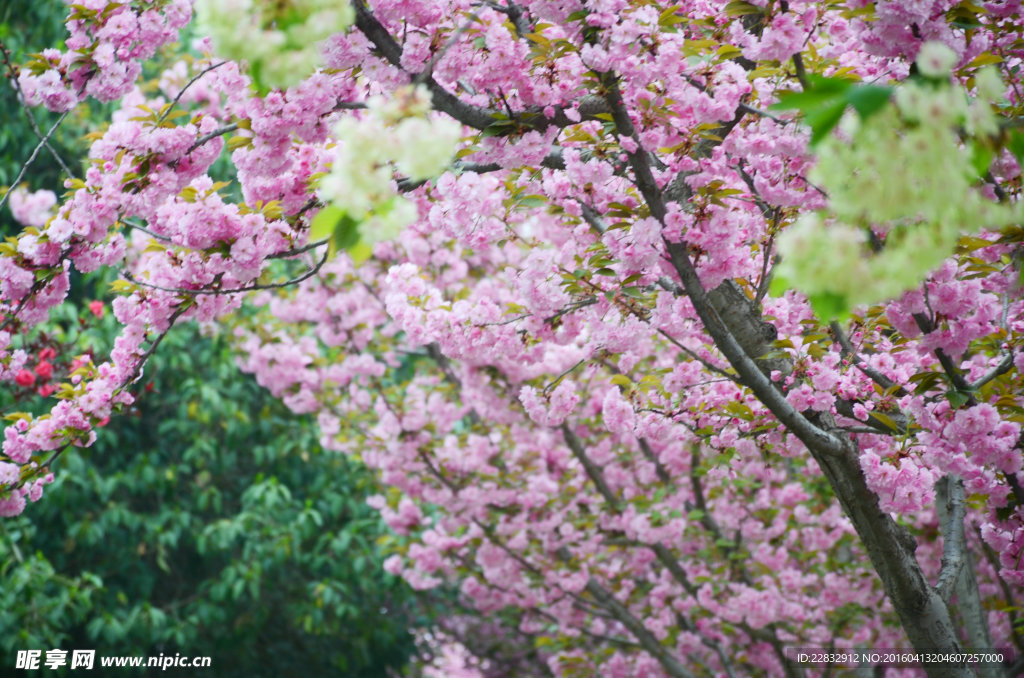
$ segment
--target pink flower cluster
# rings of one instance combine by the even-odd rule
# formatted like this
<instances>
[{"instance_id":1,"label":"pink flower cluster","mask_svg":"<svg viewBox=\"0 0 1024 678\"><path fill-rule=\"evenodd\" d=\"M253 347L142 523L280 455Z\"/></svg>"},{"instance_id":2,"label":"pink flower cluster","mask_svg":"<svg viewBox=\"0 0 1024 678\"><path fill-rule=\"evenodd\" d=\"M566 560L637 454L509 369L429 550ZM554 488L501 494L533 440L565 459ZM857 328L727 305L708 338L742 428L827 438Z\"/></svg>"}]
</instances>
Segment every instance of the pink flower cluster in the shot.
<instances>
[{"instance_id":1,"label":"pink flower cluster","mask_svg":"<svg viewBox=\"0 0 1024 678\"><path fill-rule=\"evenodd\" d=\"M47 49L19 77L19 86L27 103L31 105L44 104L50 111L67 112L88 95L102 101L114 101L126 94L133 87L141 72L141 62L150 58L164 45L176 39L179 31L191 20L191 0L159 0L145 4L145 9L107 0L84 0L72 6L67 22L70 35L65 41L66 51Z\"/></svg>"},{"instance_id":2,"label":"pink flower cluster","mask_svg":"<svg viewBox=\"0 0 1024 678\"><path fill-rule=\"evenodd\" d=\"M24 226L43 227L52 215L52 211L57 202L57 197L52 191L44 189L30 193L22 188L14 188L9 197L10 207L13 217Z\"/></svg>"}]
</instances>

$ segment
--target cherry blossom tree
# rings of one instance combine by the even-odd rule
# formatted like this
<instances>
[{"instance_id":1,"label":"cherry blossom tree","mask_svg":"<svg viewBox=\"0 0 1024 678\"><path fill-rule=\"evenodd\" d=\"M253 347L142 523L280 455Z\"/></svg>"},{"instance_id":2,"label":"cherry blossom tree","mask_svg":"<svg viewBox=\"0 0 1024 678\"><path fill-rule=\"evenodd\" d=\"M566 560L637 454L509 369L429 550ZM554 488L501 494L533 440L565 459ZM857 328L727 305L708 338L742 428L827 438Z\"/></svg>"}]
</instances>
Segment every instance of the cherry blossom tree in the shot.
<instances>
[{"instance_id":1,"label":"cherry blossom tree","mask_svg":"<svg viewBox=\"0 0 1024 678\"><path fill-rule=\"evenodd\" d=\"M373 500L395 532L388 568L421 589L456 581L467 601L545 657L547 669L560 676L819 675L825 667L798 662L794 648L904 648L945 653L1006 647L1006 663L931 662L887 669L887 675L1018 675L1024 543L1021 251L1022 10L1020 1L648 2L642 0L197 2L199 32L212 36L160 77L159 93L137 88L144 63L176 40L193 15L189 0L87 1L69 7L67 50L45 49L12 79L26 103L66 114L86 98L119 102L109 126L96 132L84 173L68 170L64 197L9 191L4 197L26 229L0 246L0 379L24 387L32 374L34 329L68 293L71 270L119 269L112 312L125 327L108 359L50 363L50 411L10 414L2 447L0 514L15 515L40 496L61 453L92 444L97 424L129 404L143 365L175 323L214 323L234 337L241 367L297 413L316 413L324 447L359 457L391 488ZM49 152L48 132L41 129L35 155ZM230 175L213 163L227 154Z\"/></svg>"}]
</instances>

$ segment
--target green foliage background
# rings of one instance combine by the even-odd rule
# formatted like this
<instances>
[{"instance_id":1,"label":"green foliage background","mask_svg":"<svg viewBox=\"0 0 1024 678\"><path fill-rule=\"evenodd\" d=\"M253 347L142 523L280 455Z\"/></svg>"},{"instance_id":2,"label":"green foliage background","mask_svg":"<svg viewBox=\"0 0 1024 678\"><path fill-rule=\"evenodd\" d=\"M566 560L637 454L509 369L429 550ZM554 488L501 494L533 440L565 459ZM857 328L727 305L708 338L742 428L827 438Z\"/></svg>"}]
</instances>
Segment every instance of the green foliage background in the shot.
<instances>
[{"instance_id":1,"label":"green foliage background","mask_svg":"<svg viewBox=\"0 0 1024 678\"><path fill-rule=\"evenodd\" d=\"M295 416L250 379L239 373L224 342L200 336L195 328L181 328L166 338L131 413L113 418L90 450L67 452L58 462L58 479L41 502L30 506L22 517L4 522L5 537L0 544L0 647L11 662L18 649L95 648L99 654L181 654L211 656L218 676L332 675L373 677L403 665L415 650L410 626L430 624L404 584L382 571L377 539L387 530L364 498L377 490L375 478L357 462L318 448L313 421ZM54 332L72 339L80 350L112 338L115 324L109 313L99 327L79 332L76 311L70 307Z\"/></svg>"},{"instance_id":2,"label":"green foliage background","mask_svg":"<svg viewBox=\"0 0 1024 678\"><path fill-rule=\"evenodd\" d=\"M62 23L67 14L67 6L57 0L3 0L0 4L0 40L11 54L14 67L24 61L29 53L38 52L45 48L61 46L66 32ZM28 119L28 114L19 104L17 92L11 83L9 70L5 65L2 70L4 83L0 87L0 110L3 114L0 126L0 188L13 184L22 165L31 154L39 140ZM101 108L97 105L77 108L55 132L51 139L51 145L67 160L73 160L85 151L86 145L80 138ZM63 177L59 163L43 148L23 181L28 183L29 190L48 188L60 193ZM39 107L30 110L39 130L44 134L59 117ZM14 221L6 211L0 217L4 232L9 234L14 228Z\"/></svg>"}]
</instances>

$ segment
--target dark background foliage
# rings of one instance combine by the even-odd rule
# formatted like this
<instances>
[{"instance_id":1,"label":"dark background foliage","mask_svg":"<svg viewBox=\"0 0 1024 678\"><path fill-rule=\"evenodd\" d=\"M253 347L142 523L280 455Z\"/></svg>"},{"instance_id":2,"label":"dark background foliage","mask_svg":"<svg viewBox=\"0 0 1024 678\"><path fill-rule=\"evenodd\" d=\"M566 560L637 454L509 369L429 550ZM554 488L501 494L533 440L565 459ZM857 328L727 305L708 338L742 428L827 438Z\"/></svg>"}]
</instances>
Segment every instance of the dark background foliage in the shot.
<instances>
[{"instance_id":1,"label":"dark background foliage","mask_svg":"<svg viewBox=\"0 0 1024 678\"><path fill-rule=\"evenodd\" d=\"M0 4L0 40L10 53L13 67L26 60L27 55L49 47L61 46L66 32L62 23L67 14L67 6L57 0L3 0ZM27 111L19 105L18 94L11 81L9 68L4 64L3 69L3 84L0 88L0 110L2 114L0 128L0 186L6 187L13 183L23 163L28 159L39 140L29 120L29 114L35 120L37 129L45 134L59 117L39 107ZM65 158L72 159L81 156L86 147L80 137L100 110L100 106L82 106L75 110L55 132L51 140L52 147ZM59 193L63 176L60 165L52 155L43 148L23 181L28 182L30 190L49 188ZM6 234L15 228L8 212L0 216Z\"/></svg>"},{"instance_id":2,"label":"dark background foliage","mask_svg":"<svg viewBox=\"0 0 1024 678\"><path fill-rule=\"evenodd\" d=\"M229 350L221 341L200 337L195 328L183 328L167 337L131 412L113 418L92 448L67 452L57 463L58 481L23 516L5 522L5 538L0 546L0 646L12 663L17 649L90 648L107 655L211 655L217 676L335 675L379 676L404 664L415 649L410 627L431 622L405 585L382 571L377 539L387 530L364 498L377 490L375 478L359 463L318 448L313 422L296 416L234 367ZM108 318L103 327L84 331L75 338L78 349L114 327ZM54 333L64 336L70 324Z\"/></svg>"}]
</instances>

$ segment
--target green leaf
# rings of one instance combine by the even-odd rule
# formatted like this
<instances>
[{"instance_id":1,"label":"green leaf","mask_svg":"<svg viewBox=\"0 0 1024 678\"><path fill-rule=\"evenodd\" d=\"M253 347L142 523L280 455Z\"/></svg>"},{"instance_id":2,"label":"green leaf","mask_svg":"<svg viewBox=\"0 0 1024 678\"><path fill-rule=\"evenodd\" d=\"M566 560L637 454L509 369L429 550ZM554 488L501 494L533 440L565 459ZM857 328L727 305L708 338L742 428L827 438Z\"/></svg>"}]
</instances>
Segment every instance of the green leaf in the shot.
<instances>
[{"instance_id":1,"label":"green leaf","mask_svg":"<svg viewBox=\"0 0 1024 678\"><path fill-rule=\"evenodd\" d=\"M728 2L724 9L725 15L734 17L762 13L762 8L747 2L738 1Z\"/></svg>"},{"instance_id":2,"label":"green leaf","mask_svg":"<svg viewBox=\"0 0 1024 678\"><path fill-rule=\"evenodd\" d=\"M914 393L918 395L925 393L936 388L942 380L942 375L937 372L925 372L911 376L909 380L916 385Z\"/></svg>"},{"instance_id":3,"label":"green leaf","mask_svg":"<svg viewBox=\"0 0 1024 678\"><path fill-rule=\"evenodd\" d=\"M235 150L241 147L245 147L251 145L252 141L252 137L237 135L232 137L228 140L226 145L229 151Z\"/></svg>"},{"instance_id":4,"label":"green leaf","mask_svg":"<svg viewBox=\"0 0 1024 678\"><path fill-rule=\"evenodd\" d=\"M970 164L980 178L987 174L992 162L994 158L994 153L987 147L980 143L973 143L970 149Z\"/></svg>"},{"instance_id":5,"label":"green leaf","mask_svg":"<svg viewBox=\"0 0 1024 678\"><path fill-rule=\"evenodd\" d=\"M801 92L781 92L779 102L771 106L771 110L790 110L795 109L805 113L825 107L840 99L847 89L853 85L852 81L808 75L809 88Z\"/></svg>"},{"instance_id":6,"label":"green leaf","mask_svg":"<svg viewBox=\"0 0 1024 678\"><path fill-rule=\"evenodd\" d=\"M529 195L517 200L517 206L527 208L543 207L549 204L549 200L543 196L539 195Z\"/></svg>"},{"instance_id":7,"label":"green leaf","mask_svg":"<svg viewBox=\"0 0 1024 678\"><path fill-rule=\"evenodd\" d=\"M1002 63L1004 60L1001 56L989 51L990 52L983 52L969 62L966 66L966 68L979 68L984 66ZM979 26L981 25L976 23L975 25Z\"/></svg>"},{"instance_id":8,"label":"green leaf","mask_svg":"<svg viewBox=\"0 0 1024 678\"><path fill-rule=\"evenodd\" d=\"M362 256L362 260L368 257L369 253L356 247L360 244L360 237L357 221L345 213L342 209L335 206L326 206L314 218L310 227L310 237L312 241L328 240L329 256L333 256L339 251L351 250L358 256Z\"/></svg>"},{"instance_id":9,"label":"green leaf","mask_svg":"<svg viewBox=\"0 0 1024 678\"><path fill-rule=\"evenodd\" d=\"M865 120L888 104L892 95L892 88L874 85L863 85L854 87L847 91L846 98L861 118Z\"/></svg>"},{"instance_id":10,"label":"green leaf","mask_svg":"<svg viewBox=\"0 0 1024 678\"><path fill-rule=\"evenodd\" d=\"M812 130L811 145L818 144L838 123L847 107L851 105L861 118L866 119L887 105L892 95L892 88L874 85L858 85L853 81L842 78L828 78L811 74L807 76L808 86L803 92L781 93L780 102L772 106L772 110L799 110L804 116L804 121Z\"/></svg>"},{"instance_id":11,"label":"green leaf","mask_svg":"<svg viewBox=\"0 0 1024 678\"><path fill-rule=\"evenodd\" d=\"M792 284L786 277L778 275L773 275L769 285L769 293L774 297L782 296L787 291L793 288Z\"/></svg>"},{"instance_id":12,"label":"green leaf","mask_svg":"<svg viewBox=\"0 0 1024 678\"><path fill-rule=\"evenodd\" d=\"M358 228L358 222L354 219L347 215L343 215L335 229L331 241L332 253L337 251L348 250L355 247L359 242L360 238Z\"/></svg>"},{"instance_id":13,"label":"green leaf","mask_svg":"<svg viewBox=\"0 0 1024 678\"><path fill-rule=\"evenodd\" d=\"M857 85L856 81L845 77L827 77L811 73L807 75L807 80L812 91L821 93L844 94Z\"/></svg>"},{"instance_id":14,"label":"green leaf","mask_svg":"<svg viewBox=\"0 0 1024 678\"><path fill-rule=\"evenodd\" d=\"M812 307L818 317L825 321L836 319L842 321L848 315L850 308L849 302L844 295L829 291L823 291L809 295L808 297Z\"/></svg>"},{"instance_id":15,"label":"green leaf","mask_svg":"<svg viewBox=\"0 0 1024 678\"><path fill-rule=\"evenodd\" d=\"M685 22L686 18L678 13L680 9L680 5L672 5L661 12L659 16L658 23L661 26L669 26L678 23Z\"/></svg>"},{"instance_id":16,"label":"green leaf","mask_svg":"<svg viewBox=\"0 0 1024 678\"><path fill-rule=\"evenodd\" d=\"M877 421L891 430L898 432L899 428L894 420L889 416L879 412L873 411L869 411L869 417Z\"/></svg>"},{"instance_id":17,"label":"green leaf","mask_svg":"<svg viewBox=\"0 0 1024 678\"><path fill-rule=\"evenodd\" d=\"M334 206L328 206L320 210L321 211L313 218L310 228L310 240L317 241L325 239L332 235L335 229L345 214L343 210Z\"/></svg>"},{"instance_id":18,"label":"green leaf","mask_svg":"<svg viewBox=\"0 0 1024 678\"><path fill-rule=\"evenodd\" d=\"M1017 160L1019 164L1024 165L1024 130L1018 129L1014 129L1009 133L1009 137L1006 145L1007 149L1011 151Z\"/></svg>"},{"instance_id":19,"label":"green leaf","mask_svg":"<svg viewBox=\"0 0 1024 678\"><path fill-rule=\"evenodd\" d=\"M372 254L372 247L368 244L360 240L352 246L348 248L348 253L354 264L358 265L367 260Z\"/></svg>"},{"instance_id":20,"label":"green leaf","mask_svg":"<svg viewBox=\"0 0 1024 678\"><path fill-rule=\"evenodd\" d=\"M480 132L479 137L484 138L507 135L513 131L516 125L515 121L504 119L497 119Z\"/></svg>"},{"instance_id":21,"label":"green leaf","mask_svg":"<svg viewBox=\"0 0 1024 678\"><path fill-rule=\"evenodd\" d=\"M953 409L958 409L968 402L970 398L970 393L958 390L950 390L945 393L945 396Z\"/></svg>"},{"instance_id":22,"label":"green leaf","mask_svg":"<svg viewBox=\"0 0 1024 678\"><path fill-rule=\"evenodd\" d=\"M826 107L809 112L805 116L805 121L807 125L811 127L812 133L810 141L811 145L814 146L827 136L830 131L837 125L846 109L847 104L845 100L839 100Z\"/></svg>"}]
</instances>

